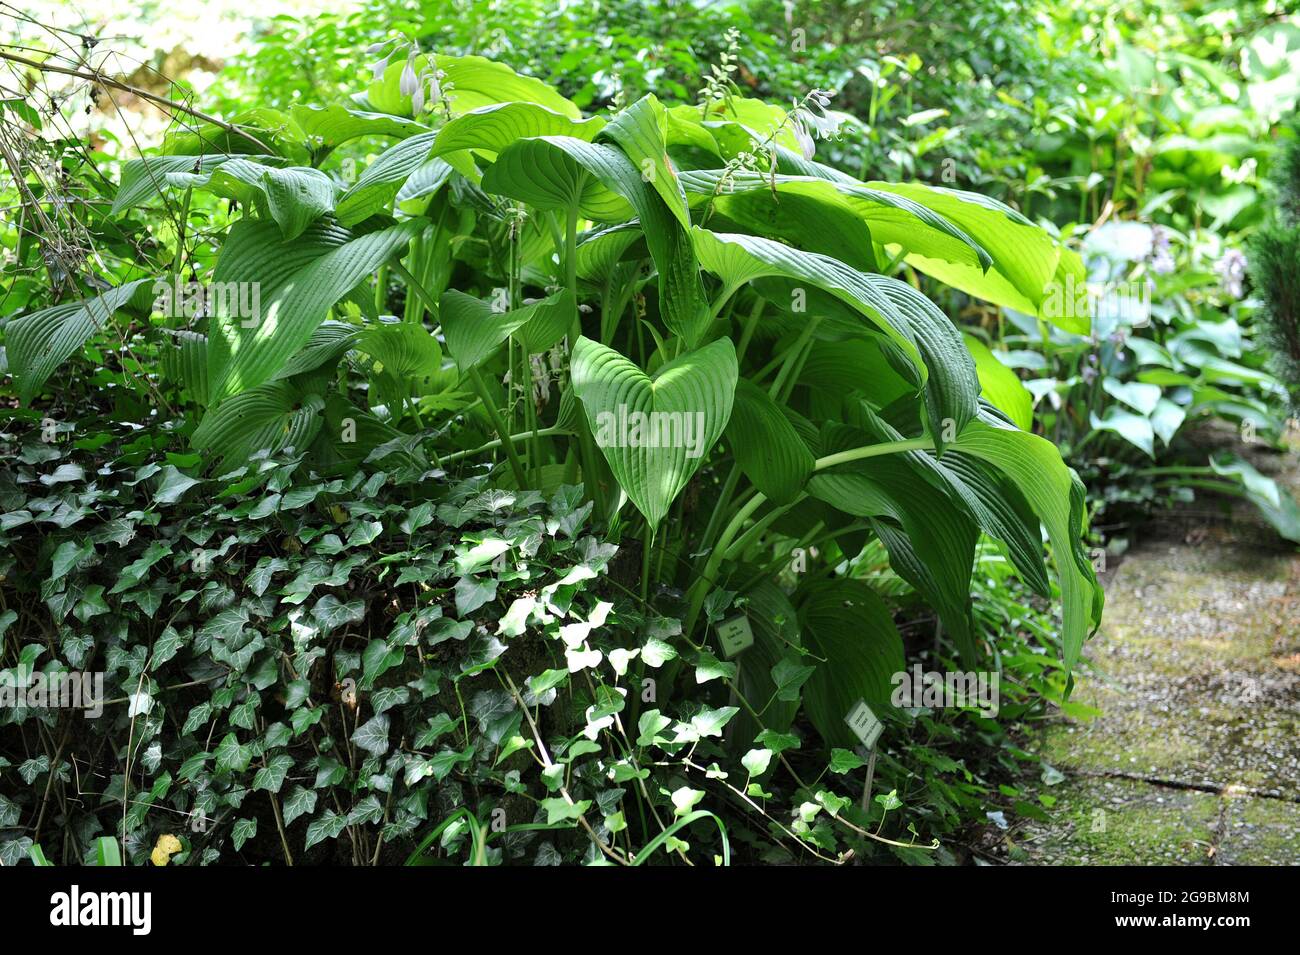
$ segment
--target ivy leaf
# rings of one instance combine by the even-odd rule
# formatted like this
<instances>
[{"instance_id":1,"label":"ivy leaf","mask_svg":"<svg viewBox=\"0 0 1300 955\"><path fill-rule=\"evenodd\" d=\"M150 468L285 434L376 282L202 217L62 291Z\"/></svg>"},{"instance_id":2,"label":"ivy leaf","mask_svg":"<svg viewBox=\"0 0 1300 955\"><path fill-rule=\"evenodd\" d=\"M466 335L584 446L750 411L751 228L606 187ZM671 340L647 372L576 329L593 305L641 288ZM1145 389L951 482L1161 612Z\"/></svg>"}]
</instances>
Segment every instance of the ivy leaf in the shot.
<instances>
[{"instance_id":1,"label":"ivy leaf","mask_svg":"<svg viewBox=\"0 0 1300 955\"><path fill-rule=\"evenodd\" d=\"M339 835L347 825L347 821L345 817L327 809L323 815L309 824L307 829L304 849L308 849L327 838L334 839Z\"/></svg>"},{"instance_id":2,"label":"ivy leaf","mask_svg":"<svg viewBox=\"0 0 1300 955\"><path fill-rule=\"evenodd\" d=\"M166 504L177 503L188 489L202 482L182 473L175 466L168 464L162 470L162 477L154 496L155 503Z\"/></svg>"},{"instance_id":3,"label":"ivy leaf","mask_svg":"<svg viewBox=\"0 0 1300 955\"><path fill-rule=\"evenodd\" d=\"M560 822L575 821L591 806L591 800L582 800L572 804L566 799L558 797L553 797L541 800L541 805L547 814L547 825L553 825Z\"/></svg>"},{"instance_id":4,"label":"ivy leaf","mask_svg":"<svg viewBox=\"0 0 1300 955\"><path fill-rule=\"evenodd\" d=\"M240 851L248 840L257 834L257 819L241 819L236 821L232 829L232 844L236 852Z\"/></svg>"},{"instance_id":5,"label":"ivy leaf","mask_svg":"<svg viewBox=\"0 0 1300 955\"><path fill-rule=\"evenodd\" d=\"M262 768L255 775L252 788L256 790L266 790L277 794L284 783L287 773L294 766L294 761L292 757L286 754L280 754L275 756Z\"/></svg>"},{"instance_id":6,"label":"ivy leaf","mask_svg":"<svg viewBox=\"0 0 1300 955\"><path fill-rule=\"evenodd\" d=\"M218 774L242 772L247 769L251 759L250 748L240 744L234 733L229 733L221 741L214 752L215 760L215 770Z\"/></svg>"},{"instance_id":7,"label":"ivy leaf","mask_svg":"<svg viewBox=\"0 0 1300 955\"><path fill-rule=\"evenodd\" d=\"M776 689L776 698L788 702L797 701L800 697L800 689L812 675L816 671L816 667L803 665L796 660L784 658L771 668L771 677Z\"/></svg>"},{"instance_id":8,"label":"ivy leaf","mask_svg":"<svg viewBox=\"0 0 1300 955\"><path fill-rule=\"evenodd\" d=\"M355 730L351 738L351 742L375 756L382 756L389 750L389 741L390 719L385 713L375 716Z\"/></svg>"},{"instance_id":9,"label":"ivy leaf","mask_svg":"<svg viewBox=\"0 0 1300 955\"><path fill-rule=\"evenodd\" d=\"M284 823L286 827L302 815L314 812L317 804L317 793L300 785L294 785L283 805Z\"/></svg>"}]
</instances>

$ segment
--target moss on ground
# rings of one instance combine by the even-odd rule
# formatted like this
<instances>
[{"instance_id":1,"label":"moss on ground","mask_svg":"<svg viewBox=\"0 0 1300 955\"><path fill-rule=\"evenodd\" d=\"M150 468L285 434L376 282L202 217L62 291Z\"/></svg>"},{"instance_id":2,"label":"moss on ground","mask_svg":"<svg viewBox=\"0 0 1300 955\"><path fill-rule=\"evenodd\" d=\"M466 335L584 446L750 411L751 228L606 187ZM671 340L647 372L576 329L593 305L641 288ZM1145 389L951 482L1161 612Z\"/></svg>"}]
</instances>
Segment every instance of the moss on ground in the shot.
<instances>
[{"instance_id":1,"label":"moss on ground","mask_svg":"<svg viewBox=\"0 0 1300 955\"><path fill-rule=\"evenodd\" d=\"M1062 720L1044 727L1030 745L1066 778L1040 791L1057 800L1048 823L1026 821L1005 833L1006 857L1018 862L1066 864L1271 864L1300 862L1300 700L1300 558L1288 552L1268 552L1235 538L1231 530L1213 529L1214 533L1142 546L1126 558L1108 587L1104 629L1088 648L1089 667L1073 700L1101 712L1090 720Z\"/></svg>"}]
</instances>

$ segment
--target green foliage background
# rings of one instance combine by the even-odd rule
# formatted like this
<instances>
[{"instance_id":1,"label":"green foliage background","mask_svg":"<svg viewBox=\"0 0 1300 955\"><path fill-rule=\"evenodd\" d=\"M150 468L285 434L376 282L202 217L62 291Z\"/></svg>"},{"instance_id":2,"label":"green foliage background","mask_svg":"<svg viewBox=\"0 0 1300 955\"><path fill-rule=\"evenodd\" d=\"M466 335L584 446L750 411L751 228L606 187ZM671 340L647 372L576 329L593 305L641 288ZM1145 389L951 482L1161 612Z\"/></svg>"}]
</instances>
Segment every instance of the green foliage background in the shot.
<instances>
[{"instance_id":1,"label":"green foliage background","mask_svg":"<svg viewBox=\"0 0 1300 955\"><path fill-rule=\"evenodd\" d=\"M142 158L104 129L89 152L63 119L5 99L7 127L29 135L24 182L5 201L48 209L68 242L50 256L49 233L7 218L2 232L7 421L0 478L0 660L8 672L102 669L110 697L104 718L20 708L0 714L0 858L95 862L111 837L130 861L412 864L969 861L969 826L1004 816L1042 818L1054 775L1018 745L1022 721L1079 712L1067 697L1082 634L1098 621L1091 566L1145 517L1193 494L1247 497L1286 539L1300 540L1300 513L1292 499L1233 447L1210 456L1204 432L1279 449L1287 440L1285 385L1294 381L1294 224L1260 199L1271 166L1283 197L1295 183L1272 143L1300 94L1300 24L1275 2L1078 7L1044 3L574 4L372 2L343 12L259 22L248 52L229 57L193 102L236 123L281 154L263 163L237 135L175 127ZM394 36L442 59L475 53L554 87L501 75L523 132L570 136L566 157L463 126L485 162L479 180L398 89L402 55L373 83L370 67ZM269 276L296 256L327 261L279 291L306 334L242 349L213 322L157 320L152 278ZM710 460L612 454L592 440L612 394L655 405L653 378L735 382L709 407L722 445ZM1003 674L1001 712L891 708L867 800L866 754L842 725L844 710L906 662ZM1105 307L1075 325L987 285L1060 253L1095 282L1148 291L1138 315ZM977 280L926 261L934 236L914 209L897 245L863 208L921 206L997 264ZM908 322L961 330L938 347L894 316L859 338L871 286L911 302ZM839 131L800 159L794 125L743 132L764 101ZM298 121L303 108L356 107L398 115L368 122L366 136ZM756 646L728 661L716 627L742 613ZM820 330L783 304L811 284ZM1246 247L1267 323L1258 323L1241 250ZM253 158L195 159L212 144Z\"/></svg>"}]
</instances>

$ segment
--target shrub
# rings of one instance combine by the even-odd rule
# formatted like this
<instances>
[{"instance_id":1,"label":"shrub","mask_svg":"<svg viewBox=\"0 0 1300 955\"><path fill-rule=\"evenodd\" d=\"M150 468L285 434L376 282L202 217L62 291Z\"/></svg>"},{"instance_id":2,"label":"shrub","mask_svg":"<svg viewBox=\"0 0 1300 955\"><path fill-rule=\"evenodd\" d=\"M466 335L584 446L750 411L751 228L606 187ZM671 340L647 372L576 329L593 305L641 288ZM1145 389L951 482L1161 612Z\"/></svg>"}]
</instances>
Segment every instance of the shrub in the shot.
<instances>
[{"instance_id":1,"label":"shrub","mask_svg":"<svg viewBox=\"0 0 1300 955\"><path fill-rule=\"evenodd\" d=\"M911 284L885 274L902 262L964 292L1086 333L1089 318L1048 307L1052 286L1083 275L1079 257L1010 209L982 196L911 183L859 182L811 158L833 125L820 90L786 110L751 98L720 75L697 105L665 106L651 94L609 115L586 116L547 85L480 57L431 55L395 40L357 103L256 110L238 125L175 134L162 154L127 163L111 210L126 235L148 228L139 210L164 191L211 224L215 262L177 242L79 299L32 311L5 327L7 353L21 400L38 404L82 346L111 348L118 330L157 358L144 379L171 434L127 453L188 441L174 459L136 459L132 482L157 498L110 517L160 529L143 550L77 531L28 562L53 621L115 619L106 660L143 731L169 688L209 676L220 688L177 715L185 738L143 750L128 715L122 771L109 800L176 760L120 829L129 842L167 797L267 839L271 829L226 800L287 782L298 809L321 787L305 846L345 832L355 862L381 852L368 827L406 838L427 817L439 841L471 834L472 859L505 847L483 831L507 794L525 797L504 816L516 844L537 826L562 827L544 858L632 861L663 850L685 856L687 835L725 859L732 838L718 811L700 809L708 785L763 821L742 833L829 858L882 845L912 860L932 850L886 815L903 804L897 789L863 805L825 781L875 764L846 718L870 705L894 734L930 717L891 703L905 643L877 585L883 568L942 621L942 655L971 671L996 666L972 609L972 572L981 535L994 540L1031 590L1063 607L1058 650L1068 673L1101 615L1101 592L1084 549L1084 489L1051 444L1037 435L1007 373ZM578 515L595 527L588 543L550 542L539 553L559 577L518 576L525 529ZM226 580L186 569L187 540L214 561L251 557L269 519L291 540ZM961 798L930 787L915 810L929 832L945 832L980 784L966 782ZM129 640L127 592L152 622L173 579L185 613L143 642ZM13 501L13 514L62 521L102 500L98 485L71 500ZM161 511L200 480L217 503L188 523L164 524ZM505 512L455 520L465 474ZM600 580L633 604L577 596L617 547L628 563ZM329 708L323 695L350 678L370 699ZM455 708L421 670L429 654L458 692ZM353 178L349 148L394 139ZM394 455L404 462L399 483L366 472ZM80 578L97 560L124 574L117 583ZM540 759L540 787L501 775ZM152 672L176 661L201 667L187 681ZM502 557L506 568L476 580L472 567ZM278 787L269 806L287 857ZM908 779L902 763L882 767L881 778ZM58 468L23 483L61 484Z\"/></svg>"},{"instance_id":2,"label":"shrub","mask_svg":"<svg viewBox=\"0 0 1300 955\"><path fill-rule=\"evenodd\" d=\"M1294 408L1300 409L1300 114L1296 114L1284 129L1284 138L1279 146L1272 179L1275 192L1276 205L1274 214L1253 239L1250 248L1251 275L1262 305L1259 315L1266 342L1272 354L1277 373L1289 387Z\"/></svg>"}]
</instances>

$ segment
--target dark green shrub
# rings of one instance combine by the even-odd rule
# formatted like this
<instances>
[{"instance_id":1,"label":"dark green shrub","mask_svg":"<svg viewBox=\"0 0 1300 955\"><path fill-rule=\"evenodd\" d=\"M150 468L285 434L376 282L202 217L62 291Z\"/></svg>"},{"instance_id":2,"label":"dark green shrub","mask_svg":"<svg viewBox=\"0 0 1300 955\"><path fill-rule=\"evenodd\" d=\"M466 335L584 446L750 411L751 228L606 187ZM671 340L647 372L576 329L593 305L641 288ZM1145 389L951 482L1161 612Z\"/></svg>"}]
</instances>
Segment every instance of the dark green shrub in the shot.
<instances>
[{"instance_id":1,"label":"dark green shrub","mask_svg":"<svg viewBox=\"0 0 1300 955\"><path fill-rule=\"evenodd\" d=\"M1279 149L1272 179L1275 190L1276 208L1271 220L1255 235L1251 244L1251 276L1262 303L1260 322L1266 344L1272 352L1276 371L1290 390L1293 405L1300 403L1300 113L1283 130L1284 139Z\"/></svg>"}]
</instances>

